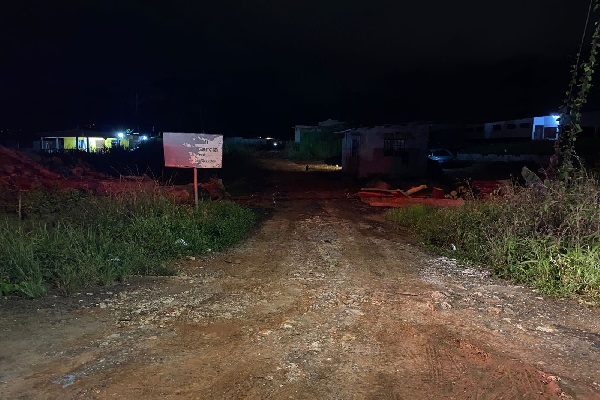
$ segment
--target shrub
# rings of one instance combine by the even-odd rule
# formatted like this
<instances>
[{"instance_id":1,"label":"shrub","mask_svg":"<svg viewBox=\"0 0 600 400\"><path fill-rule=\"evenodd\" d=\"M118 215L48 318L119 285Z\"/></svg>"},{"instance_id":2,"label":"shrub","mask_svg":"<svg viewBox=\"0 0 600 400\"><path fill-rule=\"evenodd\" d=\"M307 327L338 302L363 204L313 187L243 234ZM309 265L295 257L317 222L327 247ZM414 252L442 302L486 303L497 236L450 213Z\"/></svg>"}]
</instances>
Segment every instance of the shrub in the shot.
<instances>
[{"instance_id":1,"label":"shrub","mask_svg":"<svg viewBox=\"0 0 600 400\"><path fill-rule=\"evenodd\" d=\"M342 143L341 139L337 138L330 132L306 132L302 134L301 141L290 143L287 148L288 157L292 159L307 160L324 160L333 156L341 156L342 152Z\"/></svg>"}]
</instances>

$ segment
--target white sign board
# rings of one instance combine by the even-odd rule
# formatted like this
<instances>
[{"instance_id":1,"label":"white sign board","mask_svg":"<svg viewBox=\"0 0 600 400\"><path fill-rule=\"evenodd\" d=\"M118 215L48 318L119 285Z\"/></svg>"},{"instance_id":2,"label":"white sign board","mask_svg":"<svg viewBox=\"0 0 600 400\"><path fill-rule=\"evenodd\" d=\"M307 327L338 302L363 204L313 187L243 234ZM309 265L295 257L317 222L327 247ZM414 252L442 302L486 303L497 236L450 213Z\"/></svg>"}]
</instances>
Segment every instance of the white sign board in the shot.
<instances>
[{"instance_id":1,"label":"white sign board","mask_svg":"<svg viewBox=\"0 0 600 400\"><path fill-rule=\"evenodd\" d=\"M223 136L200 133L185 133L165 132L163 135L163 145L165 162L165 166L169 167L188 168L222 168L222 160Z\"/></svg>"}]
</instances>

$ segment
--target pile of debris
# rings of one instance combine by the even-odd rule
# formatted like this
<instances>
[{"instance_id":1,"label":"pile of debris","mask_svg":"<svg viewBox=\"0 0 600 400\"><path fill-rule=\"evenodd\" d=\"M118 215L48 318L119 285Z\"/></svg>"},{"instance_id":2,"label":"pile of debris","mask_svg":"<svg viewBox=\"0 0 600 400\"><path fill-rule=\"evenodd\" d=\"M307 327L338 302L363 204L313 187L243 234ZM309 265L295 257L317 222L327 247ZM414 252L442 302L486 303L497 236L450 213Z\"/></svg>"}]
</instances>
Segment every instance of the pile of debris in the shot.
<instances>
[{"instance_id":1,"label":"pile of debris","mask_svg":"<svg viewBox=\"0 0 600 400\"><path fill-rule=\"evenodd\" d=\"M216 176L212 176L208 182L199 184L201 188L208 192L211 198L216 199L230 198L231 196L226 190L224 185L221 179Z\"/></svg>"},{"instance_id":2,"label":"pile of debris","mask_svg":"<svg viewBox=\"0 0 600 400\"><path fill-rule=\"evenodd\" d=\"M428 185L420 185L411 187L405 191L398 189L393 190L380 188L363 188L356 194L362 201L372 206L381 207L402 207L417 204L445 207L452 207L464 205L464 199L460 197L458 191L453 191L447 194L442 188L434 187L429 190Z\"/></svg>"},{"instance_id":3,"label":"pile of debris","mask_svg":"<svg viewBox=\"0 0 600 400\"><path fill-rule=\"evenodd\" d=\"M475 197L483 199L487 199L499 194L500 189L505 182L501 180L474 180L470 182L470 186L472 190Z\"/></svg>"},{"instance_id":4,"label":"pile of debris","mask_svg":"<svg viewBox=\"0 0 600 400\"><path fill-rule=\"evenodd\" d=\"M413 186L406 190L396 189L392 191L390 183L379 180L370 181L366 187L362 189L356 194L362 201L372 206L389 207L402 207L414 204L420 204L444 207L461 206L467 199L488 199L502 195L502 188L510 184L511 180L469 180L459 181L451 188L443 189L439 187L431 187L424 185ZM541 180L525 167L522 173L529 186L543 187Z\"/></svg>"}]
</instances>

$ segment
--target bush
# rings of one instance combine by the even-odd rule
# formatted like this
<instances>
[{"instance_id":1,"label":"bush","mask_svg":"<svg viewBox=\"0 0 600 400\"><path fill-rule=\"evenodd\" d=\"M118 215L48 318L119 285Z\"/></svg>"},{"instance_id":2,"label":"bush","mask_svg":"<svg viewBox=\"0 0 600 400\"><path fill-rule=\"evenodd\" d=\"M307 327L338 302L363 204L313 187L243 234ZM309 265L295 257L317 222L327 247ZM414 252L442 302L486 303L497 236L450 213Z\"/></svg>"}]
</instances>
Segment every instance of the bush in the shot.
<instances>
[{"instance_id":1,"label":"bush","mask_svg":"<svg viewBox=\"0 0 600 400\"><path fill-rule=\"evenodd\" d=\"M125 279L131 275L170 274L174 272L168 264L168 260L188 255L195 255L218 250L238 242L246 236L254 224L255 218L252 212L232 202L202 201L197 210L189 206L175 205L172 200L162 195L153 193L130 193L116 197L94 197L75 194L71 192L32 193L27 199L28 220L20 221L6 217L0 228L0 239L4 245L0 249L0 293L20 292L32 297L43 295L48 288L54 288L67 295L93 284L106 284ZM60 205L60 197L64 200L64 207L54 207L55 203Z\"/></svg>"},{"instance_id":2,"label":"bush","mask_svg":"<svg viewBox=\"0 0 600 400\"><path fill-rule=\"evenodd\" d=\"M340 138L335 138L331 132L308 132L302 134L301 141L290 143L287 147L287 151L289 159L308 160L321 160L321 161L333 156L341 156L342 152L342 142Z\"/></svg>"},{"instance_id":3,"label":"bush","mask_svg":"<svg viewBox=\"0 0 600 400\"><path fill-rule=\"evenodd\" d=\"M452 209L434 209L418 206L389 211L389 218L416 232L424 243L434 249L463 260L490 266L497 275L533 285L546 293L561 295L579 294L600 295L600 186L595 178L587 176L580 176L568 185L562 182L546 182L546 188L527 188L511 185L503 188L503 197L485 201L470 201L463 207Z\"/></svg>"}]
</instances>

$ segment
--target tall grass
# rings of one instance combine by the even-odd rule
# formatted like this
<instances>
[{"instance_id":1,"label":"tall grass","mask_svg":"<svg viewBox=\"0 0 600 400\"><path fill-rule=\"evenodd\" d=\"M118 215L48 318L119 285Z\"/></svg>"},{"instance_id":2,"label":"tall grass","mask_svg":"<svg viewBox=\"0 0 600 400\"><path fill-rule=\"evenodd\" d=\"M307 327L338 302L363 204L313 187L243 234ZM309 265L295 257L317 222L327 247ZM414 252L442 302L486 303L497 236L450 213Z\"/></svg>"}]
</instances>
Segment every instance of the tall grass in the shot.
<instances>
[{"instance_id":1,"label":"tall grass","mask_svg":"<svg viewBox=\"0 0 600 400\"><path fill-rule=\"evenodd\" d=\"M568 185L563 182L546 182L546 188L519 187L515 185L505 186L502 197L486 201L470 201L462 208L448 209L434 209L418 206L389 211L389 217L403 226L414 231L425 244L439 251L476 263L490 266L497 275L533 285L543 292L563 296L573 294L600 295L600 185L595 178L582 175Z\"/></svg>"},{"instance_id":2,"label":"tall grass","mask_svg":"<svg viewBox=\"0 0 600 400\"><path fill-rule=\"evenodd\" d=\"M130 275L167 274L175 273L168 260L188 255L198 255L232 245L245 237L254 224L255 219L252 212L233 203L202 201L197 210L187 205L177 205L169 198L157 193L137 192L111 197L95 197L83 195L73 191L59 192L41 192L29 194L25 199L26 220L22 221L6 215L0 225L0 292L20 292L32 297L38 297L53 288L67 295L93 284L106 284L125 279Z\"/></svg>"}]
</instances>

